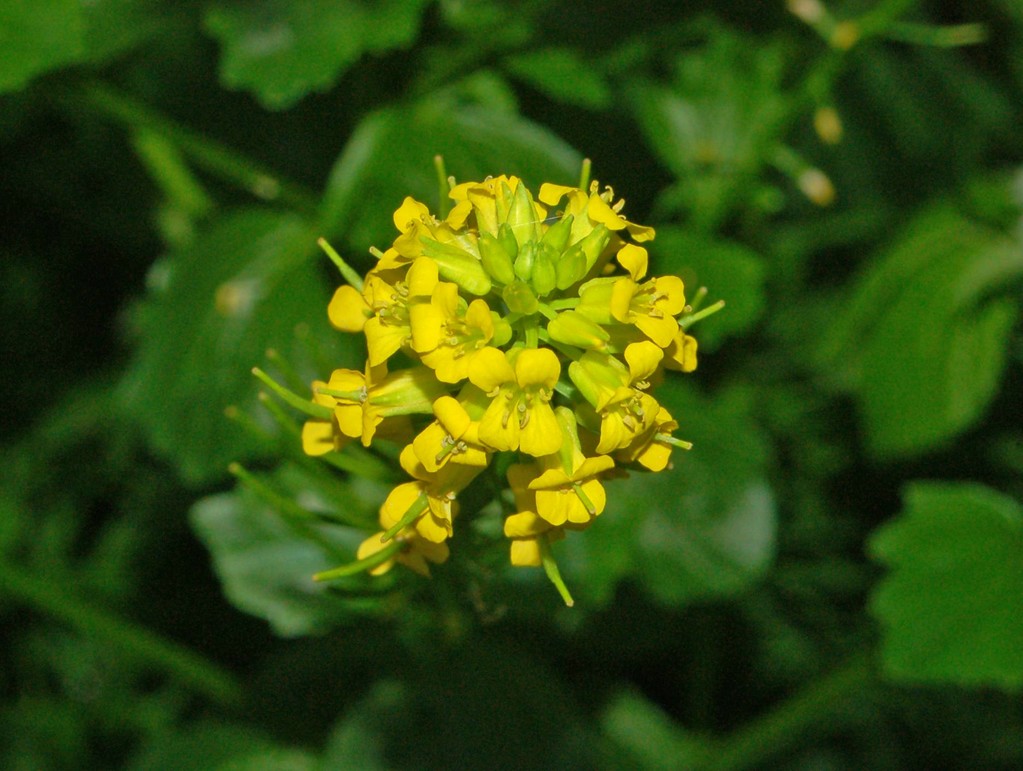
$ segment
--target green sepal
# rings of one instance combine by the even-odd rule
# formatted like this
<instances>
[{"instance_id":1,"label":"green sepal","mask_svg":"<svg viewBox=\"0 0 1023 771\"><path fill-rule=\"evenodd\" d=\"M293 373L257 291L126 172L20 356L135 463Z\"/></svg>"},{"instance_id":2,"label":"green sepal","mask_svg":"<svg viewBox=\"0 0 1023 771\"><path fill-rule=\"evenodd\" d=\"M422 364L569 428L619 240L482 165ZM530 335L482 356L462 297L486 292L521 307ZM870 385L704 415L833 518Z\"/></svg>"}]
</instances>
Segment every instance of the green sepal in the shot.
<instances>
[{"instance_id":1,"label":"green sepal","mask_svg":"<svg viewBox=\"0 0 1023 771\"><path fill-rule=\"evenodd\" d=\"M519 184L514 192L511 207L508 214L507 221L520 247L531 242L539 241L539 233L536 209L531 195L524 184Z\"/></svg>"},{"instance_id":2,"label":"green sepal","mask_svg":"<svg viewBox=\"0 0 1023 771\"><path fill-rule=\"evenodd\" d=\"M603 350L610 339L610 335L604 328L581 313L574 310L567 310L558 314L556 318L547 325L547 332L554 341L581 348Z\"/></svg>"}]
</instances>

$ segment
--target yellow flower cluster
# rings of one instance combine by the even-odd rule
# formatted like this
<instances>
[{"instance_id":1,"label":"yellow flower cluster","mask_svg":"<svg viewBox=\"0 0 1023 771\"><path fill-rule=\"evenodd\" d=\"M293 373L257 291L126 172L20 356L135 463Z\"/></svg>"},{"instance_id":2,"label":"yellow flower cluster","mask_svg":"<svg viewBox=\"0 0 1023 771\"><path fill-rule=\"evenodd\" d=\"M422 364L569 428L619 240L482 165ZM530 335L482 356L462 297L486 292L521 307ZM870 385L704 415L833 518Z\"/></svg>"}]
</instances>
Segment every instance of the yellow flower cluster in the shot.
<instances>
[{"instance_id":1,"label":"yellow flower cluster","mask_svg":"<svg viewBox=\"0 0 1023 771\"><path fill-rule=\"evenodd\" d=\"M506 473L515 507L504 523L514 566L548 565L550 541L588 527L605 508L606 496L601 479L633 463L655 472L666 468L673 446L689 446L671 435L678 423L650 392L666 368L689 372L696 368L697 342L684 331L693 317L679 277L647 277L648 254L642 244L654 238L654 230L625 220L610 188L542 185L536 199L517 177L504 176L450 186L451 209L441 218L410 197L393 213L398 236L364 278L338 288L327 310L336 329L365 335L368 356L364 371L340 369L314 387L314 402L330 410L304 424L303 447L310 456L333 451L356 439L367 447L378 435L406 443L399 462L411 480L394 488L380 509L381 531L364 540L357 555L375 575L389 570L396 561L424 574L448 557L461 492L489 466L496 452L518 453ZM406 365L389 372L396 359Z\"/></svg>"}]
</instances>

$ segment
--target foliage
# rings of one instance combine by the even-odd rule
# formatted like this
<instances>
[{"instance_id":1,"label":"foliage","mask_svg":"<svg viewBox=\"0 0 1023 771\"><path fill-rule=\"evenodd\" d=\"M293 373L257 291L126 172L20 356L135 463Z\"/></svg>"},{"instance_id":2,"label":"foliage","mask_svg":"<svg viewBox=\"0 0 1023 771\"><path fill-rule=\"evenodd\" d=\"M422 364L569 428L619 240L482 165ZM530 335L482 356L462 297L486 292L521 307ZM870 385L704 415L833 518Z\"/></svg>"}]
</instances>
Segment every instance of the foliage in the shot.
<instances>
[{"instance_id":1,"label":"foliage","mask_svg":"<svg viewBox=\"0 0 1023 771\"><path fill-rule=\"evenodd\" d=\"M0 497L0 613L4 619L0 765L4 768L760 768L1021 767L1023 410L1020 299L1023 286L1023 14L1011 0L658 4L654 6L554 0L289 0L174 2L163 0L0 0L0 159L6 180L0 318L7 369ZM695 448L674 454L674 469L608 481L608 508L584 536L554 545L576 607L563 608L542 574L472 547L501 535L489 476L464 490L463 511L480 511L429 580L405 570L315 584L312 574L349 562L397 476L386 446L305 457L299 415L249 374L257 366L298 394L336 368L362 366L362 342L331 329L324 308L340 280L315 243L325 236L360 274L395 236L392 214L406 196L440 207L435 155L459 182L504 174L574 185L584 156L627 203L629 219L655 226L650 273L678 275L726 309L696 326L701 363L684 381L670 373L657 392Z\"/></svg>"}]
</instances>

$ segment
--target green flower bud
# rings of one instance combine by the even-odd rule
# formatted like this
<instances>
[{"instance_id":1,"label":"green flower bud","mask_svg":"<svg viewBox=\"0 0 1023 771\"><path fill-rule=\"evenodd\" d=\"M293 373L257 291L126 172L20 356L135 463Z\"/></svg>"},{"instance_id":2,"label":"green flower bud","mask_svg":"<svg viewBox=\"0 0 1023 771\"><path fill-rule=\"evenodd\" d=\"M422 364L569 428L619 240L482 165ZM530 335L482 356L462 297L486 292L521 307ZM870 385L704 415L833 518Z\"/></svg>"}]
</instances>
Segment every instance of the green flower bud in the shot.
<instances>
[{"instance_id":1,"label":"green flower bud","mask_svg":"<svg viewBox=\"0 0 1023 771\"><path fill-rule=\"evenodd\" d=\"M455 246L438 242L431 239L423 239L424 254L436 262L440 276L456 284L470 294L481 296L486 294L492 289L492 282L479 260L467 252Z\"/></svg>"},{"instance_id":2,"label":"green flower bud","mask_svg":"<svg viewBox=\"0 0 1023 771\"><path fill-rule=\"evenodd\" d=\"M555 341L581 348L603 350L610 339L610 335L605 329L582 314L574 310L569 310L559 313L547 326L547 330L551 338Z\"/></svg>"},{"instance_id":3,"label":"green flower bud","mask_svg":"<svg viewBox=\"0 0 1023 771\"><path fill-rule=\"evenodd\" d=\"M571 233L572 225L574 221L574 216L570 214L566 214L557 222L553 224L543 236L542 243L549 246L557 253L563 252L568 244Z\"/></svg>"},{"instance_id":4,"label":"green flower bud","mask_svg":"<svg viewBox=\"0 0 1023 771\"><path fill-rule=\"evenodd\" d=\"M534 314L539 308L538 300L528 285L522 281L517 280L506 286L502 292L502 296L510 311L524 315Z\"/></svg>"},{"instance_id":5,"label":"green flower bud","mask_svg":"<svg viewBox=\"0 0 1023 771\"><path fill-rule=\"evenodd\" d=\"M587 271L586 257L580 245L574 245L566 251L556 265L556 288L563 290L568 288L583 278Z\"/></svg>"},{"instance_id":6,"label":"green flower bud","mask_svg":"<svg viewBox=\"0 0 1023 771\"><path fill-rule=\"evenodd\" d=\"M514 261L518 254L518 243L511 228L506 222L502 222L498 231L498 239L508 256Z\"/></svg>"},{"instance_id":7,"label":"green flower bud","mask_svg":"<svg viewBox=\"0 0 1023 771\"><path fill-rule=\"evenodd\" d=\"M516 188L510 209L508 214L507 221L520 247L529 242L539 240L539 229L537 219L537 213L531 196L524 184L519 184Z\"/></svg>"},{"instance_id":8,"label":"green flower bud","mask_svg":"<svg viewBox=\"0 0 1023 771\"><path fill-rule=\"evenodd\" d=\"M579 244L586 258L586 272L588 272L596 263L604 249L611 240L611 232L603 225L597 225Z\"/></svg>"},{"instance_id":9,"label":"green flower bud","mask_svg":"<svg viewBox=\"0 0 1023 771\"><path fill-rule=\"evenodd\" d=\"M531 276L536 252L536 245L533 241L522 245L514 262L514 272L517 277L523 281L529 281Z\"/></svg>"},{"instance_id":10,"label":"green flower bud","mask_svg":"<svg viewBox=\"0 0 1023 771\"><path fill-rule=\"evenodd\" d=\"M481 263L486 272L500 284L510 284L515 278L512 258L504 248L499 239L488 233L483 232L479 237L479 245L481 257Z\"/></svg>"},{"instance_id":11,"label":"green flower bud","mask_svg":"<svg viewBox=\"0 0 1023 771\"><path fill-rule=\"evenodd\" d=\"M545 296L555 288L556 282L556 265L555 260L557 256L550 248L542 244L536 251L529 281L539 297Z\"/></svg>"}]
</instances>

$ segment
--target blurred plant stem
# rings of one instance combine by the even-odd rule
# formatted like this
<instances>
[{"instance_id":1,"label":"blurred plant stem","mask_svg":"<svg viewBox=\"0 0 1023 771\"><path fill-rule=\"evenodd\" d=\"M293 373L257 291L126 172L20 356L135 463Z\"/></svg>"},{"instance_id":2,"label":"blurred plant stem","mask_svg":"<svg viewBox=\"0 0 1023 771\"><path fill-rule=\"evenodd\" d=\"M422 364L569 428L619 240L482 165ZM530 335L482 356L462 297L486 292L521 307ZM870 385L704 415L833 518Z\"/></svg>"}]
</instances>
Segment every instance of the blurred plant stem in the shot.
<instances>
[{"instance_id":1,"label":"blurred plant stem","mask_svg":"<svg viewBox=\"0 0 1023 771\"><path fill-rule=\"evenodd\" d=\"M851 701L870 691L874 680L873 652L867 652L856 655L830 673L814 681L767 713L713 746L707 756L707 761L698 767L703 771L731 771L762 765L775 754L795 746L814 730L823 731L822 726L836 719L842 711L848 709Z\"/></svg>"},{"instance_id":2,"label":"blurred plant stem","mask_svg":"<svg viewBox=\"0 0 1023 771\"><path fill-rule=\"evenodd\" d=\"M231 674L186 648L163 638L149 630L102 609L90 606L74 596L71 590L47 578L36 577L0 558L0 592L73 627L81 634L109 642L140 662L159 668L201 694L220 704L236 704L242 700L243 689Z\"/></svg>"},{"instance_id":3,"label":"blurred plant stem","mask_svg":"<svg viewBox=\"0 0 1023 771\"><path fill-rule=\"evenodd\" d=\"M281 179L279 175L262 166L255 161L201 134L178 124L141 102L106 84L92 82L79 92L71 92L65 98L65 102L74 107L103 115L125 125L134 131L150 131L171 142L201 168L227 182L237 186L262 200L277 201L291 207L300 213L314 215L317 210L317 196L295 183Z\"/></svg>"}]
</instances>

